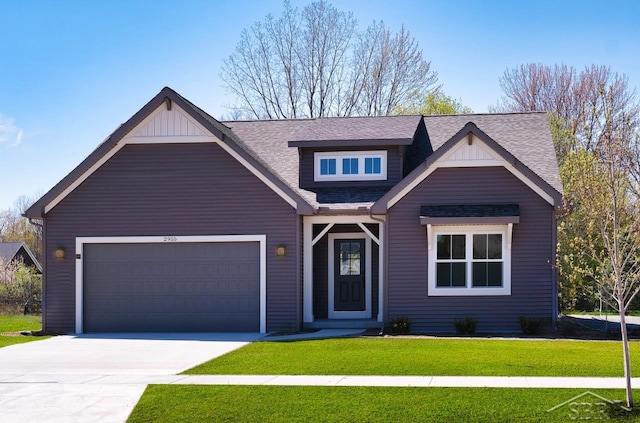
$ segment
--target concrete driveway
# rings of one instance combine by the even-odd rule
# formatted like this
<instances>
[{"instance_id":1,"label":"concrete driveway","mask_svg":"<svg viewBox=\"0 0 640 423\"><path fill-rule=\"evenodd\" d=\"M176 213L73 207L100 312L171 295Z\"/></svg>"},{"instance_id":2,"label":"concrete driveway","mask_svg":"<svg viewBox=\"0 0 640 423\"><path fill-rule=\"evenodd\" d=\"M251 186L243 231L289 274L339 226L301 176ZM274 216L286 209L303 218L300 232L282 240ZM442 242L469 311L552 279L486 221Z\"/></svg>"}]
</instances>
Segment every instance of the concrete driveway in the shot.
<instances>
[{"instance_id":1,"label":"concrete driveway","mask_svg":"<svg viewBox=\"0 0 640 423\"><path fill-rule=\"evenodd\" d=\"M171 383L181 378L177 373L236 349L260 338L262 334L122 334L59 336L46 340L0 348L0 406L2 422L125 422L148 383Z\"/></svg>"}]
</instances>

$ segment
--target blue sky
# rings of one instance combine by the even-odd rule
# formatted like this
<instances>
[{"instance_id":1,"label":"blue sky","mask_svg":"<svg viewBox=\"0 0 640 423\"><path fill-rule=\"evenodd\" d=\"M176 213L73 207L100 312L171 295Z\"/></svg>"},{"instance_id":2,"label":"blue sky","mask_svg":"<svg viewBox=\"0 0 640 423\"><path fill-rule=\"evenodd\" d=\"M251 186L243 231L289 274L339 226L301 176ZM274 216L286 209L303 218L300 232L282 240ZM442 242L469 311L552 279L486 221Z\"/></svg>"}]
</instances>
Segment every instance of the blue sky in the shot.
<instances>
[{"instance_id":1,"label":"blue sky","mask_svg":"<svg viewBox=\"0 0 640 423\"><path fill-rule=\"evenodd\" d=\"M215 117L227 112L224 106L232 101L221 86L219 75L222 60L231 54L243 28L263 19L269 12L278 17L283 8L281 0L241 0L167 1L163 0L53 1L6 1L0 4L0 210L10 207L18 196L44 193L75 167L103 140L165 86L171 87ZM628 75L631 86L640 88L640 1L546 0L465 1L449 0L332 0L332 4L341 10L352 11L363 28L374 20L382 20L394 31L403 24L417 40L424 54L438 73L445 92L478 112L484 112L501 97L498 80L505 69L531 62L547 64L564 63L580 69L589 64L608 64L615 72ZM292 0L292 5L301 7L309 1Z\"/></svg>"}]
</instances>

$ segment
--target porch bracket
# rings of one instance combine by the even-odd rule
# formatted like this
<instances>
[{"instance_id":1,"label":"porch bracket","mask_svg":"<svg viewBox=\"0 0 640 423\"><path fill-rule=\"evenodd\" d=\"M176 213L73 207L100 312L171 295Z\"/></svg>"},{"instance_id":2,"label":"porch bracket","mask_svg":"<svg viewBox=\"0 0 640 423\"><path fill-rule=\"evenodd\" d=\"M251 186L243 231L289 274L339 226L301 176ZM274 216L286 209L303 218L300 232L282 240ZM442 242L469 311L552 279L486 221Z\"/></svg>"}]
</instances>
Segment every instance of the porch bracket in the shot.
<instances>
[{"instance_id":1,"label":"porch bracket","mask_svg":"<svg viewBox=\"0 0 640 423\"><path fill-rule=\"evenodd\" d=\"M512 241L512 235L513 223L508 223L507 240L507 248L510 249L511 249Z\"/></svg>"},{"instance_id":2,"label":"porch bracket","mask_svg":"<svg viewBox=\"0 0 640 423\"><path fill-rule=\"evenodd\" d=\"M363 223L359 222L358 221L358 226L379 246L380 244L380 242L378 238L372 234L372 233Z\"/></svg>"},{"instance_id":3,"label":"porch bracket","mask_svg":"<svg viewBox=\"0 0 640 423\"><path fill-rule=\"evenodd\" d=\"M431 250L432 248L432 226L431 224L427 224L427 236L428 246L428 250Z\"/></svg>"},{"instance_id":4,"label":"porch bracket","mask_svg":"<svg viewBox=\"0 0 640 423\"><path fill-rule=\"evenodd\" d=\"M329 223L319 234L319 235L315 237L312 241L312 246L316 246L315 245L335 224L336 223Z\"/></svg>"}]
</instances>

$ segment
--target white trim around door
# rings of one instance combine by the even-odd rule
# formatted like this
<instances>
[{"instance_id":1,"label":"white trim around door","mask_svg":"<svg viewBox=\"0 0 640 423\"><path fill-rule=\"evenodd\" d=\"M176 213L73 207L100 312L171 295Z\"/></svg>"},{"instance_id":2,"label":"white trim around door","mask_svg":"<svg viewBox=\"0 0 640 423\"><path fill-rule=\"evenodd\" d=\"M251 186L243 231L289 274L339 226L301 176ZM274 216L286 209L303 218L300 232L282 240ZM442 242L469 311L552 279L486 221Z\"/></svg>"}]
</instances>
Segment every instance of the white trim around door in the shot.
<instances>
[{"instance_id":1,"label":"white trim around door","mask_svg":"<svg viewBox=\"0 0 640 423\"><path fill-rule=\"evenodd\" d=\"M75 329L76 333L83 333L83 252L84 244L151 243L206 243L229 242L259 242L260 246L260 333L266 333L266 235L221 235L199 236L181 236L168 235L164 236L115 237L76 237L76 288Z\"/></svg>"}]
</instances>

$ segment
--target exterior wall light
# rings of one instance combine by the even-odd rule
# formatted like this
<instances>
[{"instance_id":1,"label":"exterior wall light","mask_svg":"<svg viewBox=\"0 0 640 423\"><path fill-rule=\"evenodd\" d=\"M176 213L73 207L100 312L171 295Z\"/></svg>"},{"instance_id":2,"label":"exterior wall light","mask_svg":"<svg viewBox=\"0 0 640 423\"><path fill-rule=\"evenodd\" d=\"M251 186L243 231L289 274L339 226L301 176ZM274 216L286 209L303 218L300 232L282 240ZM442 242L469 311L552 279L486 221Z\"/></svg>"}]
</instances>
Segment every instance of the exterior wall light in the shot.
<instances>
[{"instance_id":1,"label":"exterior wall light","mask_svg":"<svg viewBox=\"0 0 640 423\"><path fill-rule=\"evenodd\" d=\"M287 249L285 245L278 245L276 248L276 254L278 257L282 257L286 256Z\"/></svg>"},{"instance_id":2,"label":"exterior wall light","mask_svg":"<svg viewBox=\"0 0 640 423\"><path fill-rule=\"evenodd\" d=\"M65 257L66 256L65 249L61 247L58 247L54 249L54 258L57 260L63 260Z\"/></svg>"}]
</instances>

